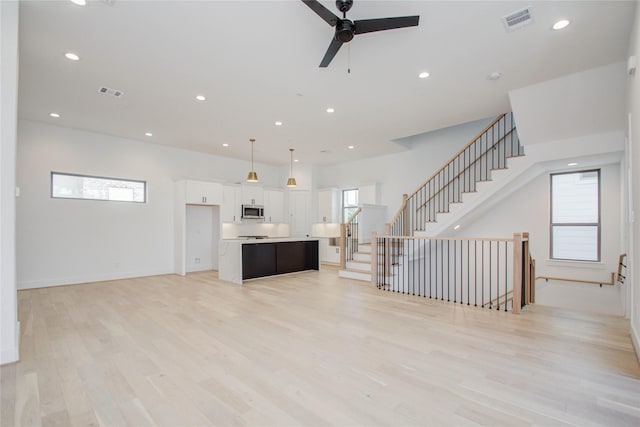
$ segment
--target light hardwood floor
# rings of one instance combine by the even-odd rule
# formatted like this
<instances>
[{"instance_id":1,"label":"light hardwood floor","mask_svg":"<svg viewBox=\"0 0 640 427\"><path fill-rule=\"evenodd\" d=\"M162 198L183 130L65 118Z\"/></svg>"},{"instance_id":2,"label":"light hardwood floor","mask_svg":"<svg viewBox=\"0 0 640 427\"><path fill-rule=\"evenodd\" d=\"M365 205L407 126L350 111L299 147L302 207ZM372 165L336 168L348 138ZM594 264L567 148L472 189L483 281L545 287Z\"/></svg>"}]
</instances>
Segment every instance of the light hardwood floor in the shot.
<instances>
[{"instance_id":1,"label":"light hardwood floor","mask_svg":"<svg viewBox=\"0 0 640 427\"><path fill-rule=\"evenodd\" d=\"M371 426L432 425L511 425L640 426L640 369L629 338L627 322L620 318L582 314L529 305L520 316L379 291L359 282L336 278L336 271L327 270L253 281L242 287L218 281L212 272L191 274L184 278L171 275L24 291L19 291L19 316L21 323L21 362L0 368L2 392L1 426L109 426L362 425Z\"/></svg>"}]
</instances>

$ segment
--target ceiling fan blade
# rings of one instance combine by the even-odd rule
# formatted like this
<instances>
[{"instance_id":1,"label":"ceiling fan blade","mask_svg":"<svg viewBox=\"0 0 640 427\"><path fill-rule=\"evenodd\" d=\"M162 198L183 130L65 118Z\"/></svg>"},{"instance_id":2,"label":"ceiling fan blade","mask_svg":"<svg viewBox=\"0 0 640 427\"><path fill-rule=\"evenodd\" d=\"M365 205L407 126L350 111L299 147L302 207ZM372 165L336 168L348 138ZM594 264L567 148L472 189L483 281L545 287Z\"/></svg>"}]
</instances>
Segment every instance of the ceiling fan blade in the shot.
<instances>
[{"instance_id":1,"label":"ceiling fan blade","mask_svg":"<svg viewBox=\"0 0 640 427\"><path fill-rule=\"evenodd\" d=\"M328 66L340 48L342 46L343 42L334 37L331 42L319 66L323 68Z\"/></svg>"},{"instance_id":2,"label":"ceiling fan blade","mask_svg":"<svg viewBox=\"0 0 640 427\"><path fill-rule=\"evenodd\" d=\"M408 16L404 17L399 17L385 18L361 20L354 20L355 34L360 34L378 31L409 27L418 26L419 22L419 16Z\"/></svg>"},{"instance_id":3,"label":"ceiling fan blade","mask_svg":"<svg viewBox=\"0 0 640 427\"><path fill-rule=\"evenodd\" d=\"M335 26L339 18L320 3L316 0L301 0L318 15L330 25Z\"/></svg>"}]
</instances>

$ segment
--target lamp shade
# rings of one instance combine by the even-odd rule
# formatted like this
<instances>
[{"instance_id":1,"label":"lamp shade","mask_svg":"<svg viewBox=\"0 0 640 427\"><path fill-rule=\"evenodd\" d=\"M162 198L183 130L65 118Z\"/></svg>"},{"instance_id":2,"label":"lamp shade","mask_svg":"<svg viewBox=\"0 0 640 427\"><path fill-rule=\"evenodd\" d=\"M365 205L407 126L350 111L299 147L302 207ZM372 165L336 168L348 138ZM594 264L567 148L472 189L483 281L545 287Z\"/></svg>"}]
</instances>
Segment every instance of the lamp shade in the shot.
<instances>
[{"instance_id":1,"label":"lamp shade","mask_svg":"<svg viewBox=\"0 0 640 427\"><path fill-rule=\"evenodd\" d=\"M287 181L287 187L295 187L297 186L296 179L292 177L289 177Z\"/></svg>"}]
</instances>

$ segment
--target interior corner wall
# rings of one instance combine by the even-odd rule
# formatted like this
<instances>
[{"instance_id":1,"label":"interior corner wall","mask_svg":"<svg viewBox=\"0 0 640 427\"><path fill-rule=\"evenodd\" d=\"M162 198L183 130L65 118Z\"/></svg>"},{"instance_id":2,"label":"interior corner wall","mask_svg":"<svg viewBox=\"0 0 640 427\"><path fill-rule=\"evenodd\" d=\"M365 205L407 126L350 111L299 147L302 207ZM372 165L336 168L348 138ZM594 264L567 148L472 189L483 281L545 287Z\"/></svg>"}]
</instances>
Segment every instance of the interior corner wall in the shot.
<instances>
[{"instance_id":1,"label":"interior corner wall","mask_svg":"<svg viewBox=\"0 0 640 427\"><path fill-rule=\"evenodd\" d=\"M640 274L635 273L640 266L640 228L638 221L640 210L640 70L636 70L635 76L627 76L627 98L628 124L630 155L628 160L631 169L630 186L630 191L632 206L632 214L630 218L629 231L631 235L630 249L631 254L629 262L631 282L631 311L630 316L631 332L637 355L640 359ZM635 18L632 33L630 39L629 56L635 56L637 61L640 60L640 2L636 2Z\"/></svg>"},{"instance_id":2,"label":"interior corner wall","mask_svg":"<svg viewBox=\"0 0 640 427\"><path fill-rule=\"evenodd\" d=\"M17 314L15 221L16 217L15 184L16 180L16 145L18 70L18 22L19 6L18 1L0 1L0 57L2 58L0 68L0 210L0 364L15 362L19 357L19 336Z\"/></svg>"},{"instance_id":3,"label":"interior corner wall","mask_svg":"<svg viewBox=\"0 0 640 427\"><path fill-rule=\"evenodd\" d=\"M375 203L386 206L389 220L396 212L402 202L402 194L410 194L421 185L438 169L490 123L495 118L489 118L459 125L427 133L413 137L408 151L359 160L325 167L318 171L317 188L356 188L374 183L379 183L376 193L377 199Z\"/></svg>"},{"instance_id":4,"label":"interior corner wall","mask_svg":"<svg viewBox=\"0 0 640 427\"><path fill-rule=\"evenodd\" d=\"M609 282L611 273L617 271L618 259L622 247L620 234L621 220L621 194L619 190L621 169L621 162L591 167L601 169L601 263L586 263L549 260L550 234L549 230L550 212L550 171L544 172L520 189L496 204L492 208L469 224L464 224L454 235L469 237L494 237L509 238L516 232L530 232L530 251L536 262L536 276L545 276ZM559 282L549 282L553 289L544 291L553 296L547 299L537 290L544 289L547 284L542 278L536 282L536 302L560 307L613 315L623 315L623 308L619 286L604 286ZM555 170L551 172L564 172L567 170Z\"/></svg>"},{"instance_id":5,"label":"interior corner wall","mask_svg":"<svg viewBox=\"0 0 640 427\"><path fill-rule=\"evenodd\" d=\"M186 179L235 182L244 180L250 162L184 150L39 122L21 120L18 124L17 167L17 182L22 192L17 201L17 281L19 289L108 280L170 273L174 273L174 219L175 181ZM135 203L50 198L50 175L52 171L147 181L147 203ZM263 185L282 188L280 168L255 164Z\"/></svg>"}]
</instances>

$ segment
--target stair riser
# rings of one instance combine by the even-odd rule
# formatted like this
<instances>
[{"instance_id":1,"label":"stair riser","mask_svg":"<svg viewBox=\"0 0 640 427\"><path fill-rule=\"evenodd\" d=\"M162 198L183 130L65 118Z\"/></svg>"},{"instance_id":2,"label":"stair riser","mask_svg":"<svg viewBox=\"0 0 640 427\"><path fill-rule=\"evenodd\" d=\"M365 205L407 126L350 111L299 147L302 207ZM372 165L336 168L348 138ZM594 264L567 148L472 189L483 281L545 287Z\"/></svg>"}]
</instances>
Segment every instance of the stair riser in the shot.
<instances>
[{"instance_id":1,"label":"stair riser","mask_svg":"<svg viewBox=\"0 0 640 427\"><path fill-rule=\"evenodd\" d=\"M347 278L357 280L369 282L371 281L371 274L355 272L351 271L341 270L339 272L339 277Z\"/></svg>"},{"instance_id":2,"label":"stair riser","mask_svg":"<svg viewBox=\"0 0 640 427\"><path fill-rule=\"evenodd\" d=\"M368 272L372 271L371 270L371 264L369 263L362 263L347 261L346 265L347 269Z\"/></svg>"}]
</instances>

